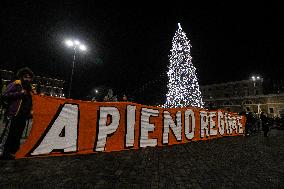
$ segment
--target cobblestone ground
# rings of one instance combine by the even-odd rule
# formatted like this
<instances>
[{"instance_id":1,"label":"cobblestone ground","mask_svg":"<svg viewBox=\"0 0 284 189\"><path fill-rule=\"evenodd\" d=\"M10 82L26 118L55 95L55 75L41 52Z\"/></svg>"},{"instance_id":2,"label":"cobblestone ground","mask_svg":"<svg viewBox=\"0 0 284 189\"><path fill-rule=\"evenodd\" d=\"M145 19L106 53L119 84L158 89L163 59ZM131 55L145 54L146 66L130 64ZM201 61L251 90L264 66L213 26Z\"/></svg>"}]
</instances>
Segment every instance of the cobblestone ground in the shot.
<instances>
[{"instance_id":1,"label":"cobblestone ground","mask_svg":"<svg viewBox=\"0 0 284 189\"><path fill-rule=\"evenodd\" d=\"M144 149L110 153L103 153L87 155L58 157L51 157L15 160L0 160L0 188L108 188L207 188L284 188L284 131L276 130L272 130L268 138L259 135L247 137L229 137L206 141L193 142L187 144L171 146L159 148L148 148Z\"/></svg>"}]
</instances>

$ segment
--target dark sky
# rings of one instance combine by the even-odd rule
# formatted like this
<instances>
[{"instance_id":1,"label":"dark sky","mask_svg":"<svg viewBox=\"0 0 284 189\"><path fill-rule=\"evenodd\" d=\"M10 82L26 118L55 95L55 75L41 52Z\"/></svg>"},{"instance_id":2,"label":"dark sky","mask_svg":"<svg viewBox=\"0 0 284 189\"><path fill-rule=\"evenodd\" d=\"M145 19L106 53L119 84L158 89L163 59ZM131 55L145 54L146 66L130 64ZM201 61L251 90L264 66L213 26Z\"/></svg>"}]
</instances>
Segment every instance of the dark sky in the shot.
<instances>
[{"instance_id":1,"label":"dark sky","mask_svg":"<svg viewBox=\"0 0 284 189\"><path fill-rule=\"evenodd\" d=\"M169 3L162 1L157 2L135 1L131 3L113 3L96 3L97 1L9 1L1 3L1 68L15 71L23 66L29 66L38 75L64 79L68 85L72 67L72 50L65 47L63 42L65 38L74 37L84 42L88 47L88 52L78 54L76 61L72 95L77 99L86 96L92 88L103 86L113 88L115 93L119 95L125 93L135 98L138 103L152 104L162 101L165 97L167 81L166 73L171 46L171 42L179 21L191 42L193 62L197 70L200 85L246 79L252 74L260 74L266 79L283 79L284 68L283 57L283 38L282 21L280 5L258 1L251 3L239 1L232 2L220 1L208 4L204 1L197 3L191 3L187 1L173 1Z\"/></svg>"}]
</instances>

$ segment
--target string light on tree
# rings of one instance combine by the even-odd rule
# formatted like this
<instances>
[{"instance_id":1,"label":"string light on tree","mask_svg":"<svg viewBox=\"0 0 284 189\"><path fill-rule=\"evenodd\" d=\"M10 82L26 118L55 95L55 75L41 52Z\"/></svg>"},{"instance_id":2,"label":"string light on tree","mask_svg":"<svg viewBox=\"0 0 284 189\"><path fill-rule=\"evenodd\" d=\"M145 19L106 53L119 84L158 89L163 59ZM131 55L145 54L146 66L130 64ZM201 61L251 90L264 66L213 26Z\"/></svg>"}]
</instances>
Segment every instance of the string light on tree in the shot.
<instances>
[{"instance_id":1,"label":"string light on tree","mask_svg":"<svg viewBox=\"0 0 284 189\"><path fill-rule=\"evenodd\" d=\"M169 64L167 73L169 80L167 87L168 87L168 92L166 96L166 102L163 106L169 108L176 107L185 107L189 106L198 107L203 107L204 104L202 100L202 96L200 91L197 77L196 73L196 69L192 63L192 58L190 52L191 47L190 42L186 36L185 31L184 33L181 26L178 22L178 30L176 31L172 41L172 46L171 53L169 56L169 60L170 64Z\"/></svg>"}]
</instances>

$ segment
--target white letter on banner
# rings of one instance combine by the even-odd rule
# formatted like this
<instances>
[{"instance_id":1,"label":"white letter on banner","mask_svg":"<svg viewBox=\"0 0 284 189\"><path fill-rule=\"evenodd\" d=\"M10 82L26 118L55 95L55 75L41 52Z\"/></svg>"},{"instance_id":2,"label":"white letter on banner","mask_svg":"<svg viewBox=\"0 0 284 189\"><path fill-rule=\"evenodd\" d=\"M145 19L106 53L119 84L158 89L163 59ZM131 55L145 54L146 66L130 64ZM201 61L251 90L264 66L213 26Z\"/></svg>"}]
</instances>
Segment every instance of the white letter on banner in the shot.
<instances>
[{"instance_id":1,"label":"white letter on banner","mask_svg":"<svg viewBox=\"0 0 284 189\"><path fill-rule=\"evenodd\" d=\"M153 125L155 124L150 124L149 121L150 116L158 116L160 111L151 109L143 108L142 107L141 114L141 124L140 143L140 147L155 146L157 145L157 139L149 139L148 136L148 132L150 131L154 131L155 126Z\"/></svg>"},{"instance_id":2,"label":"white letter on banner","mask_svg":"<svg viewBox=\"0 0 284 189\"><path fill-rule=\"evenodd\" d=\"M232 120L231 115L226 113L225 115L226 129L226 133L228 134L232 134Z\"/></svg>"},{"instance_id":3,"label":"white letter on banner","mask_svg":"<svg viewBox=\"0 0 284 189\"><path fill-rule=\"evenodd\" d=\"M136 106L128 105L127 108L127 121L126 138L126 147L133 147L134 145L134 141L135 125L135 121L136 113L135 115L136 110Z\"/></svg>"},{"instance_id":4,"label":"white letter on banner","mask_svg":"<svg viewBox=\"0 0 284 189\"><path fill-rule=\"evenodd\" d=\"M225 113L224 115L224 119L226 130L226 134L229 134L229 124L228 117L228 113Z\"/></svg>"},{"instance_id":5,"label":"white letter on banner","mask_svg":"<svg viewBox=\"0 0 284 189\"><path fill-rule=\"evenodd\" d=\"M208 127L209 117L206 111L200 111L200 137L203 138L204 136L204 131L207 137L208 135L209 137L209 129Z\"/></svg>"},{"instance_id":6,"label":"white letter on banner","mask_svg":"<svg viewBox=\"0 0 284 189\"><path fill-rule=\"evenodd\" d=\"M171 128L177 141L181 141L182 137L181 136L182 129L181 120L181 113L179 110L176 114L176 119L177 125L176 125L171 116L169 112L167 111L165 111L163 112L164 116L164 126L163 139L163 143L166 144L168 143L169 137L169 128Z\"/></svg>"},{"instance_id":7,"label":"white letter on banner","mask_svg":"<svg viewBox=\"0 0 284 189\"><path fill-rule=\"evenodd\" d=\"M237 119L238 131L239 135L241 133L243 133L242 121L241 123L242 119L242 116L238 116Z\"/></svg>"},{"instance_id":8,"label":"white letter on banner","mask_svg":"<svg viewBox=\"0 0 284 189\"><path fill-rule=\"evenodd\" d=\"M194 113L191 109L187 109L185 112L185 135L187 139L192 139L194 138L195 128L195 117ZM190 129L190 123L189 123L190 121L189 120L191 116L191 132L189 131Z\"/></svg>"},{"instance_id":9,"label":"white letter on banner","mask_svg":"<svg viewBox=\"0 0 284 189\"><path fill-rule=\"evenodd\" d=\"M216 112L209 112L210 127L210 136L214 136L217 135L216 124L214 120L213 121L213 117L216 117Z\"/></svg>"},{"instance_id":10,"label":"white letter on banner","mask_svg":"<svg viewBox=\"0 0 284 189\"><path fill-rule=\"evenodd\" d=\"M220 111L218 111L218 128L220 135L223 135L224 133L224 128L225 124L223 118L224 117L222 112Z\"/></svg>"},{"instance_id":11,"label":"white letter on banner","mask_svg":"<svg viewBox=\"0 0 284 189\"><path fill-rule=\"evenodd\" d=\"M64 104L64 106L58 110L58 116L54 118L54 122L51 122L50 126L49 126L46 134L40 143L31 154L32 155L37 155L46 154L51 152L54 150L62 150L65 152L75 152L77 149L77 133L79 110L78 105L72 104ZM60 136L60 135L63 131L64 128L64 136Z\"/></svg>"},{"instance_id":12,"label":"white letter on banner","mask_svg":"<svg viewBox=\"0 0 284 189\"><path fill-rule=\"evenodd\" d=\"M117 129L119 125L120 117L119 110L115 107L100 107L100 112L99 127L98 136L97 140L96 151L104 151L105 148L107 135L114 133ZM112 118L112 122L108 125L107 124L107 118L109 114Z\"/></svg>"},{"instance_id":13,"label":"white letter on banner","mask_svg":"<svg viewBox=\"0 0 284 189\"><path fill-rule=\"evenodd\" d=\"M231 116L232 120L232 130L235 130L236 134L237 132L237 126L235 114L232 118Z\"/></svg>"}]
</instances>

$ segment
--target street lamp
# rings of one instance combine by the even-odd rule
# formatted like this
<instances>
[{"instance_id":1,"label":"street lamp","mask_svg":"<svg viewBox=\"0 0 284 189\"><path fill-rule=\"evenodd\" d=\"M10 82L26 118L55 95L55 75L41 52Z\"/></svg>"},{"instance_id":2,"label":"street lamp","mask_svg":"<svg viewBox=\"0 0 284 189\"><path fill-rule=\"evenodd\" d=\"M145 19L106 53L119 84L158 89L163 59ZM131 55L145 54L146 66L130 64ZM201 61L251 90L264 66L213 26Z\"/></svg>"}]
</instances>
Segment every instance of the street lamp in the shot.
<instances>
[{"instance_id":1,"label":"street lamp","mask_svg":"<svg viewBox=\"0 0 284 189\"><path fill-rule=\"evenodd\" d=\"M262 83L263 79L259 76L251 76L252 81L253 81L254 86L255 88L255 83L259 81L261 81Z\"/></svg>"},{"instance_id":2,"label":"street lamp","mask_svg":"<svg viewBox=\"0 0 284 189\"><path fill-rule=\"evenodd\" d=\"M255 89L256 85L256 82L263 82L263 78L262 78L259 76L252 76L251 78L253 82L254 88L254 94L257 95L256 92L256 87ZM259 116L260 113L260 109L261 111L260 107L260 103L258 103L257 108L257 113Z\"/></svg>"},{"instance_id":3,"label":"street lamp","mask_svg":"<svg viewBox=\"0 0 284 189\"><path fill-rule=\"evenodd\" d=\"M79 48L79 51L85 51L87 50L86 46L79 41L77 40L71 40L69 39L65 41L66 46L70 48L72 47L74 51L73 55L72 70L70 80L68 94L68 98L70 98L70 96L72 85L73 76L74 72L74 68L76 56L76 54Z\"/></svg>"}]
</instances>

